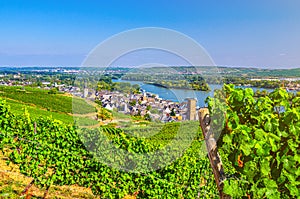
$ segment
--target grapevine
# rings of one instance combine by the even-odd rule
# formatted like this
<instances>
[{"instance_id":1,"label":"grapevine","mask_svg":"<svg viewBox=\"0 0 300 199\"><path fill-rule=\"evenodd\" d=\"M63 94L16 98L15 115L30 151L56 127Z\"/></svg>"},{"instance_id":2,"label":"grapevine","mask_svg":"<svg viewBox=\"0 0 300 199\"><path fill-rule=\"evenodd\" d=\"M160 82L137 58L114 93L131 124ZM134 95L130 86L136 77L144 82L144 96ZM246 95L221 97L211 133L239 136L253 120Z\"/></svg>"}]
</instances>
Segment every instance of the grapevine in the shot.
<instances>
[{"instance_id":1,"label":"grapevine","mask_svg":"<svg viewBox=\"0 0 300 199\"><path fill-rule=\"evenodd\" d=\"M53 185L71 185L76 184L84 187L91 188L94 194L104 198L122 198L127 195L135 196L138 198L216 198L218 197L208 159L202 151L203 140L200 135L192 140L192 144L184 153L180 158L174 159L173 163L160 168L159 170L150 171L142 173L135 173L129 172L112 167L108 163L114 164L118 162L125 165L134 163L131 159L116 159L112 156L105 164L97 160L94 156L96 151L103 149L101 144L107 140L112 143L117 147L135 154L153 152L164 147L175 136L173 131L176 131L179 127L178 123L168 124L159 134L146 138L133 137L124 133L122 129L107 127L103 127L95 129L79 129L78 127L65 124L57 120L42 117L37 119L32 119L26 111L23 115L15 115L10 112L10 108L6 105L5 101L0 99L0 148L4 154L8 156L10 161L18 165L21 173L34 179L25 189L25 194L32 184L39 187L48 189ZM176 138L178 142L192 139L189 134L183 134ZM143 168L144 164L134 165L138 168ZM148 163L155 164L151 159ZM183 126L187 130L189 126ZM88 147L95 150L87 150ZM47 197L47 190L44 196ZM107 139L98 139L103 137Z\"/></svg>"},{"instance_id":2,"label":"grapevine","mask_svg":"<svg viewBox=\"0 0 300 199\"><path fill-rule=\"evenodd\" d=\"M223 90L216 93L215 98L209 98L208 103L211 114L219 116L214 122L224 124L219 129L222 133L218 141L218 147L228 174L232 174L235 178L230 178L224 182L224 192L230 195L234 198L299 198L300 196L300 153L299 155L300 143L299 135L300 131L300 108L299 104L300 98L282 89L277 89L266 96L256 96L252 89L246 88L247 89L236 88L232 85L224 85Z\"/></svg>"}]
</instances>

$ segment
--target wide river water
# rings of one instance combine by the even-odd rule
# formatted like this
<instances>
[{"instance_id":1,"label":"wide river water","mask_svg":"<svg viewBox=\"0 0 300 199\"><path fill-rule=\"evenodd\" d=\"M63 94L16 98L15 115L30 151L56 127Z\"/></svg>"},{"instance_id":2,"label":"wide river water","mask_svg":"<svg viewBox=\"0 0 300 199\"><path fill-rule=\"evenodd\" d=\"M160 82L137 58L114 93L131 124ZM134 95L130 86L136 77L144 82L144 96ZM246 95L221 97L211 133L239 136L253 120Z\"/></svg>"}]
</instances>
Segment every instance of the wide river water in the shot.
<instances>
[{"instance_id":1,"label":"wide river water","mask_svg":"<svg viewBox=\"0 0 300 199\"><path fill-rule=\"evenodd\" d=\"M208 84L211 89L211 91L198 91L183 89L170 89L153 85L151 84L146 84L140 81L118 80L113 79L113 82L128 82L132 84L137 84L141 86L139 87L147 92L148 92L159 95L159 97L166 100L170 100L176 102L181 102L185 100L187 98L196 98L197 100L197 106L202 107L206 106L205 105L205 99L209 96L213 97L214 90L222 88L222 85L216 84ZM272 91L272 89L265 89L253 87L249 87L252 88L254 91L259 90L263 90Z\"/></svg>"}]
</instances>

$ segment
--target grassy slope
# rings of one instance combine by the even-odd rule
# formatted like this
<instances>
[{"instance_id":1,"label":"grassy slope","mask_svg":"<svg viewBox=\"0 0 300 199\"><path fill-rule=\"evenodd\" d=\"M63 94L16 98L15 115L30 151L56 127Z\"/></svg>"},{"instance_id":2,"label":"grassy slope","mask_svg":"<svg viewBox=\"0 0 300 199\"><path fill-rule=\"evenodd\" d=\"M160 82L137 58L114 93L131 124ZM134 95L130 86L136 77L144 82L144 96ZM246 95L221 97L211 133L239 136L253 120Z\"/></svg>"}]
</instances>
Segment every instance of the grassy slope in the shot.
<instances>
[{"instance_id":1,"label":"grassy slope","mask_svg":"<svg viewBox=\"0 0 300 199\"><path fill-rule=\"evenodd\" d=\"M11 107L11 109L14 113L19 115L24 113L24 108L26 108L31 116L33 118L37 118L42 116L47 117L51 117L62 121L65 123L70 123L70 124L74 122L73 117L70 115L62 113L53 112L41 109L37 107L24 104L18 102L10 99L6 99L7 104Z\"/></svg>"},{"instance_id":2,"label":"grassy slope","mask_svg":"<svg viewBox=\"0 0 300 199\"><path fill-rule=\"evenodd\" d=\"M48 94L48 90L38 89L39 88L24 87L24 88L16 86L0 86L0 97L11 99L29 105L33 105L38 107L42 109L48 110L53 112L66 113L72 113L74 112L73 108L76 107L76 113L81 114L86 114L95 111L94 107L86 103L83 99L77 98L72 98L71 96L67 96L63 94Z\"/></svg>"},{"instance_id":3,"label":"grassy slope","mask_svg":"<svg viewBox=\"0 0 300 199\"><path fill-rule=\"evenodd\" d=\"M33 118L37 118L42 116L47 117L51 117L55 119L63 121L65 123L71 124L79 120L80 125L89 126L95 125L99 123L90 117L80 116L80 114L88 114L95 113L95 107L87 103L82 99L78 98L74 98L61 94L48 94L48 91L36 88L25 87L25 91L23 91L22 87L14 87L0 86L0 97L4 98L10 106L13 113L18 114L23 114L25 107ZM79 113L77 117L73 117L72 114L74 112ZM72 109L75 107L76 111Z\"/></svg>"},{"instance_id":4,"label":"grassy slope","mask_svg":"<svg viewBox=\"0 0 300 199\"><path fill-rule=\"evenodd\" d=\"M95 108L97 104L90 102L87 103L86 101L80 98L73 98L69 96L62 94L48 94L48 91L36 88L25 87L25 92L22 87L13 86L15 87L0 86L0 97L4 98L10 106L13 113L18 114L24 114L24 108L27 109L32 118L37 118L42 116L47 117L51 117L55 119L63 121L65 123L71 124L75 122L80 126L96 127L99 123L95 119L96 115ZM121 121L131 121L131 117L127 115L113 111L113 122L119 123Z\"/></svg>"}]
</instances>

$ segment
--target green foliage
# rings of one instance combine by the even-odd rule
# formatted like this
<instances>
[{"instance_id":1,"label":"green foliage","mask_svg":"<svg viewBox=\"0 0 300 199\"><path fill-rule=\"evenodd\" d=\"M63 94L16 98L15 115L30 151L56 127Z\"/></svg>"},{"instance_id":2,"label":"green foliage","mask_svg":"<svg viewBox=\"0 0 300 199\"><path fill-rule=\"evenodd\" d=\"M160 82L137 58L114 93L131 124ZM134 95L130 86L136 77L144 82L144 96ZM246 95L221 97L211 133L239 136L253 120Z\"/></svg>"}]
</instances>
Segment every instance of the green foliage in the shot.
<instances>
[{"instance_id":1,"label":"green foliage","mask_svg":"<svg viewBox=\"0 0 300 199\"><path fill-rule=\"evenodd\" d=\"M219 115L215 122L225 124L219 128L223 133L218 142L218 146L222 156L223 161L225 160L226 169L237 177L225 181L224 191L235 198L239 198L249 196L252 198L299 198L300 182L299 157L300 141L299 137L300 129L300 114L299 97L291 95L283 89L278 89L266 96L254 97L253 89L246 89L236 88L232 85L224 85L223 91L217 93L217 96L208 100L210 111L213 115ZM219 117L225 113L226 117Z\"/></svg>"},{"instance_id":2,"label":"green foliage","mask_svg":"<svg viewBox=\"0 0 300 199\"><path fill-rule=\"evenodd\" d=\"M99 91L104 90L111 90L112 88L111 84L108 83L102 80L100 81L99 82L97 86L97 90Z\"/></svg>"},{"instance_id":3,"label":"green foliage","mask_svg":"<svg viewBox=\"0 0 300 199\"><path fill-rule=\"evenodd\" d=\"M152 121L152 119L149 113L147 113L144 115L144 119L148 121Z\"/></svg>"},{"instance_id":4,"label":"green foliage","mask_svg":"<svg viewBox=\"0 0 300 199\"><path fill-rule=\"evenodd\" d=\"M36 119L42 116L47 117L48 117L59 120L67 124L71 124L74 123L74 119L72 115L69 115L65 113L61 113L48 111L38 107L24 104L18 102L13 100L7 99L6 102L11 108L11 110L14 114L19 115L25 114L24 113L24 108L26 108L30 114L30 115L32 119Z\"/></svg>"},{"instance_id":5,"label":"green foliage","mask_svg":"<svg viewBox=\"0 0 300 199\"><path fill-rule=\"evenodd\" d=\"M94 102L101 106L102 106L102 102L98 99L97 98Z\"/></svg>"},{"instance_id":6,"label":"green foliage","mask_svg":"<svg viewBox=\"0 0 300 199\"><path fill-rule=\"evenodd\" d=\"M130 107L131 106L135 106L137 102L135 101L137 100L133 100L129 102Z\"/></svg>"},{"instance_id":7,"label":"green foliage","mask_svg":"<svg viewBox=\"0 0 300 199\"><path fill-rule=\"evenodd\" d=\"M112 78L109 76L101 76L97 84L97 90L100 91L104 90L113 91L119 91L123 93L139 93L140 87L138 84L131 85L130 83L126 82L112 82Z\"/></svg>"},{"instance_id":8,"label":"green foliage","mask_svg":"<svg viewBox=\"0 0 300 199\"><path fill-rule=\"evenodd\" d=\"M112 120L113 118L113 114L109 110L102 107L100 108L99 109L97 113L97 118L103 121L106 120Z\"/></svg>"},{"instance_id":9,"label":"green foliage","mask_svg":"<svg viewBox=\"0 0 300 199\"><path fill-rule=\"evenodd\" d=\"M48 90L48 94L57 94L58 92L58 88L51 88L49 92Z\"/></svg>"},{"instance_id":10,"label":"green foliage","mask_svg":"<svg viewBox=\"0 0 300 199\"><path fill-rule=\"evenodd\" d=\"M94 107L86 103L83 99L75 98L70 97L59 94L54 95L48 94L48 91L46 90L35 88L25 87L25 91L19 86L0 86L0 97L4 97L10 99L15 100L22 103L30 105L34 105L40 108L45 109L49 111L65 113L72 113L83 114L88 113L95 112Z\"/></svg>"},{"instance_id":11,"label":"green foliage","mask_svg":"<svg viewBox=\"0 0 300 199\"><path fill-rule=\"evenodd\" d=\"M132 93L136 94L141 92L138 91L140 90L140 86L137 84L131 85L130 83L126 82L115 82L117 83L113 83L112 90L115 91L119 91L123 93Z\"/></svg>"},{"instance_id":12,"label":"green foliage","mask_svg":"<svg viewBox=\"0 0 300 199\"><path fill-rule=\"evenodd\" d=\"M147 105L146 110L149 111L153 108L152 107L151 105Z\"/></svg>"},{"instance_id":13,"label":"green foliage","mask_svg":"<svg viewBox=\"0 0 300 199\"><path fill-rule=\"evenodd\" d=\"M170 72L170 68L166 68L167 72L165 71L164 73L152 74L148 72L146 73L142 73L126 74L126 76L123 76L122 79L125 80L141 81L158 86L170 88L187 89L197 90L208 91L210 90L209 86L204 79L204 78L199 75L189 75L167 74ZM157 72L157 67L156 70Z\"/></svg>"},{"instance_id":14,"label":"green foliage","mask_svg":"<svg viewBox=\"0 0 300 199\"><path fill-rule=\"evenodd\" d=\"M191 123L182 126L177 123L166 125L159 134L148 138L139 138L125 134L123 130L110 127L104 127L96 129L79 129L74 126L68 125L56 120L41 117L33 120L27 112L21 116L15 116L10 111L4 100L0 100L0 150L9 152L8 159L18 165L21 173L35 179L35 185L42 187L47 187L51 185L67 185L78 184L79 186L90 187L95 195L99 195L103 198L122 198L126 195L132 195L136 194L138 198L218 198L217 192L208 160L202 150L203 141L197 136L195 140L191 135ZM161 145L166 145L164 153L168 156L154 156L152 160L164 161L172 156L173 152L168 155L169 150L174 150L174 154L179 149L166 146L175 139L178 144L187 141L192 141L190 145L180 158L176 159L170 164L155 170L142 173L133 173L112 167L109 163L140 168L157 163L147 159L146 165L142 162L134 166L135 159L142 153L150 153L160 149ZM123 157L110 153L105 154L107 143L112 143L115 147L130 152L132 156ZM96 153L100 152L105 158L105 162L100 161ZM181 134L176 133L178 128L182 128ZM180 148L179 144L175 145Z\"/></svg>"}]
</instances>

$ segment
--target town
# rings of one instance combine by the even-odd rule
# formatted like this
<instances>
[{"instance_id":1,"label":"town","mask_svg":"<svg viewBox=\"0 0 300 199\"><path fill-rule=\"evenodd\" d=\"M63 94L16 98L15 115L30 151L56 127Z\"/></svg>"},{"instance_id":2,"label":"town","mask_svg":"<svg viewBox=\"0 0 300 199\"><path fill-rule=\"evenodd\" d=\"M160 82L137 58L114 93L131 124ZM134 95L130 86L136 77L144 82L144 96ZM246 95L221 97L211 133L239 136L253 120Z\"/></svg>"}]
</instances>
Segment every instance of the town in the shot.
<instances>
[{"instance_id":1,"label":"town","mask_svg":"<svg viewBox=\"0 0 300 199\"><path fill-rule=\"evenodd\" d=\"M52 94L58 93L65 93L92 101L99 101L101 106L110 111L116 111L127 115L136 116L140 116L148 120L167 122L174 121L197 120L198 116L196 113L198 108L196 99L189 98L182 102L175 102L161 98L157 95L138 88L138 92L133 92L129 91L125 92L123 88L115 89L96 89L91 86L85 86L83 81L76 78L81 74L85 74L89 72L78 68L62 69L64 68L50 68L38 69L34 68L30 69L15 68L8 71L2 71L0 74L0 85L7 86L28 86L35 87L47 90ZM263 77L250 78L246 81L245 81L237 77L229 82L239 86L243 86L248 87L255 86L259 87L265 85L280 85L291 91L299 91L300 87L299 78L285 77L286 78L275 77L271 78ZM105 74L119 78L126 69L120 68L107 70ZM94 85L99 84L98 80L94 76L93 83ZM138 73L136 77L140 77ZM112 84L112 82L108 82L108 84Z\"/></svg>"},{"instance_id":2,"label":"town","mask_svg":"<svg viewBox=\"0 0 300 199\"><path fill-rule=\"evenodd\" d=\"M169 100L165 100L161 98L157 95L144 91L139 94L125 94L118 91L114 92L106 91L97 92L94 94L86 89L83 96L90 100L96 99L100 100L103 107L109 110L115 110L121 113L126 114L142 116L149 119L157 121L158 120L164 122L176 121L189 120L194 120L198 119L196 112L196 99L191 98L187 98L186 101L180 103L178 102L173 102Z\"/></svg>"},{"instance_id":3,"label":"town","mask_svg":"<svg viewBox=\"0 0 300 199\"><path fill-rule=\"evenodd\" d=\"M47 75L35 74L36 72L41 73L49 73L69 75L72 73L77 73L76 70L59 70L50 69L48 70L33 70L31 75L27 74L23 74L19 72L15 74L0 74L0 84L3 86L30 86L48 90L50 94L61 93L69 93L70 95L86 99L92 101L101 101L100 105L104 108L111 111L116 111L127 115L136 116L140 116L148 120L155 121L169 122L174 121L197 120L198 116L196 113L196 99L189 98L182 102L181 103L163 99L157 95L141 89L136 93L134 92L121 92L121 89L113 91L103 90L96 90L92 88L88 88L76 81L71 83L52 77L48 75L48 79L44 78Z\"/></svg>"}]
</instances>

